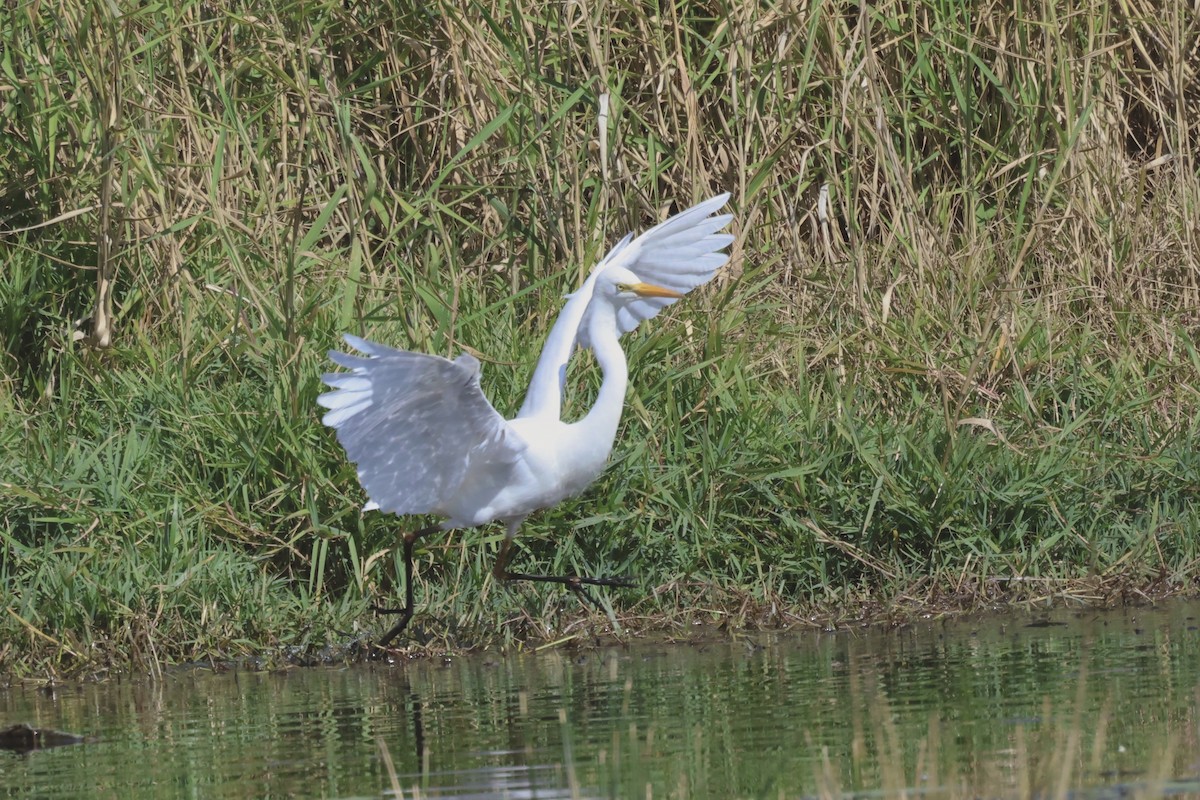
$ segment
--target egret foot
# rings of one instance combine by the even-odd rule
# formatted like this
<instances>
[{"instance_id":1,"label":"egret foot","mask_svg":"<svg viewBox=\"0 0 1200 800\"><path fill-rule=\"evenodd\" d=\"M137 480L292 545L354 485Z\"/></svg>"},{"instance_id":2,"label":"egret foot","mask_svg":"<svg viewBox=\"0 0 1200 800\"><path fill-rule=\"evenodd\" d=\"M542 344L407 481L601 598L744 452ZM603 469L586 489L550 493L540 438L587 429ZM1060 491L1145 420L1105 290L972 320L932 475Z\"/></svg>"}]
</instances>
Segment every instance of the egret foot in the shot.
<instances>
[{"instance_id":1,"label":"egret foot","mask_svg":"<svg viewBox=\"0 0 1200 800\"><path fill-rule=\"evenodd\" d=\"M548 576L506 572L496 577L506 581L513 581L520 580L536 582L556 583L564 585L573 591L581 591L583 586L587 585L594 586L607 586L627 588L632 588L636 584L628 579L614 578L596 578L580 576Z\"/></svg>"},{"instance_id":2,"label":"egret foot","mask_svg":"<svg viewBox=\"0 0 1200 800\"><path fill-rule=\"evenodd\" d=\"M514 581L518 580L561 584L578 594L582 592L585 585L631 588L635 585L631 580L617 578L598 578L579 576L557 576L537 575L509 572L507 566L511 544L511 539L505 539L502 545L493 569L493 574L499 581Z\"/></svg>"},{"instance_id":3,"label":"egret foot","mask_svg":"<svg viewBox=\"0 0 1200 800\"><path fill-rule=\"evenodd\" d=\"M405 630L414 613L413 576L412 551L417 540L440 530L440 526L432 526L406 533L402 537L405 574L405 593L406 601L405 606L398 608L387 608L372 604L371 609L377 613L384 614L400 614L400 620L378 641L377 646L385 647L401 633Z\"/></svg>"}]
</instances>

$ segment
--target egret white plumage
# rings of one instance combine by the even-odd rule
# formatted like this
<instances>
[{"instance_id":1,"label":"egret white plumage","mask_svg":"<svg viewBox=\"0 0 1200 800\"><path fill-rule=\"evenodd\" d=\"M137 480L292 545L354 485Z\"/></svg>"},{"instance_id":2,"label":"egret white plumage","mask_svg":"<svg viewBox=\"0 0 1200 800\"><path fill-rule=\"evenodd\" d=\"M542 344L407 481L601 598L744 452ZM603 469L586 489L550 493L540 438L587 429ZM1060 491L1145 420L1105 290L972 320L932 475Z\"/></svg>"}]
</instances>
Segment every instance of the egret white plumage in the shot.
<instances>
[{"instance_id":1,"label":"egret white plumage","mask_svg":"<svg viewBox=\"0 0 1200 800\"><path fill-rule=\"evenodd\" d=\"M508 529L494 568L496 578L557 582L577 590L583 585L629 586L627 581L609 578L540 576L508 572L509 546L526 516L581 492L600 475L610 454L622 412L628 379L627 362L618 338L712 277L729 258L722 250L733 241L733 235L718 233L733 217L715 214L730 198L727 192L679 213L635 238L627 234L592 270L583 285L569 297L544 345L522 407L515 418L506 421L493 407L480 389L479 360L465 353L452 361L438 356L399 350L346 334L344 338L363 357L332 351L329 358L351 372L326 373L322 380L334 390L320 396L317 403L328 409L322 422L335 429L369 499L363 511L375 509L400 515L429 514L447 518L439 524L407 533L403 538L407 604L401 609L381 609L401 617L379 643L384 646L405 629L414 612L412 552L415 540L437 531L503 521ZM567 364L576 345L591 349L604 376L595 402L586 415L571 423L561 419Z\"/></svg>"}]
</instances>

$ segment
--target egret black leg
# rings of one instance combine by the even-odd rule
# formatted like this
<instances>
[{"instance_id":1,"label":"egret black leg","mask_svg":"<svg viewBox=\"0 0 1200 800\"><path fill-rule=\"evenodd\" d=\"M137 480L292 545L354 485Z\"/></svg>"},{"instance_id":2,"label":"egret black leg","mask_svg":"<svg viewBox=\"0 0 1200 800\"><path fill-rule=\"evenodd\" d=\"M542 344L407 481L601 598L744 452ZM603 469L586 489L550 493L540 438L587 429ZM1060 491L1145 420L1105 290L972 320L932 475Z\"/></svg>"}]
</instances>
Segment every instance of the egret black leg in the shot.
<instances>
[{"instance_id":1,"label":"egret black leg","mask_svg":"<svg viewBox=\"0 0 1200 800\"><path fill-rule=\"evenodd\" d=\"M385 614L400 614L400 619L378 642L379 647L385 647L406 628L414 613L413 571L412 556L414 545L417 540L440 530L440 526L432 526L406 533L402 536L405 578L405 605L401 608L387 608L376 606L371 607L376 613Z\"/></svg>"},{"instance_id":2,"label":"egret black leg","mask_svg":"<svg viewBox=\"0 0 1200 800\"><path fill-rule=\"evenodd\" d=\"M509 572L507 569L511 540L506 538L503 542L492 572L496 578L503 581L523 580L524 581L554 583L564 585L578 594L586 596L582 589L584 585L621 587L632 587L636 584L628 580L616 578L597 578L577 576L555 576L537 575Z\"/></svg>"}]
</instances>

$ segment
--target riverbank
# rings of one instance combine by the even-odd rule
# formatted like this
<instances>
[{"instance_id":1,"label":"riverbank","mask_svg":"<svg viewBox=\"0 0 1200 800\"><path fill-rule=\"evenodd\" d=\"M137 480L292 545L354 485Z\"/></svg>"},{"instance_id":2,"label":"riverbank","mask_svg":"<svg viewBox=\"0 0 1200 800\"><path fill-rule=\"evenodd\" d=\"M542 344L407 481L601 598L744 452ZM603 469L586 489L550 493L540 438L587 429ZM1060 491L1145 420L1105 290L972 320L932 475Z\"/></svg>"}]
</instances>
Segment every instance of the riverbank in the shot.
<instances>
[{"instance_id":1,"label":"riverbank","mask_svg":"<svg viewBox=\"0 0 1200 800\"><path fill-rule=\"evenodd\" d=\"M885 618L898 609L1099 596L1100 602L1195 588L1200 567L1200 354L1200 264L1194 232L1200 209L1193 52L1184 22L1145 3L1095 3L1063 19L1052 2L1024 14L878 3L849 18L830 8L688 6L663 17L632 6L483 5L469 20L453 3L353 10L322 3L255 16L199 2L106 16L87 5L29 8L0 29L0 47L12 57L0 84L0 365L0 671L48 675L341 646L382 628L367 604L397 595L392 543L408 521L362 513L354 470L318 417L319 378L342 330L449 357L468 347L483 363L483 387L503 414L514 412L562 298L616 239L702 197L730 189L734 256L721 277L624 341L632 369L627 409L609 470L585 496L529 519L517 559L524 572L633 576L638 587L597 595L628 630L663 629L699 613L729 627ZM422 542L417 626L452 645L527 646L571 635L580 605L568 592L497 587L489 575L502 531L488 527ZM580 355L570 372L568 407L579 414L595 393L597 371Z\"/></svg>"},{"instance_id":2,"label":"riverbank","mask_svg":"<svg viewBox=\"0 0 1200 800\"><path fill-rule=\"evenodd\" d=\"M1200 596L1196 581L1179 582L1163 579L1135 586L1123 575L1109 578L992 580L985 587L946 583L923 577L905 588L851 592L798 604L776 597L763 600L745 593L695 585L658 587L647 596L624 605L618 597L603 597L599 606L586 607L567 592L540 592L503 605L507 613L481 607L472 610L420 607L407 633L383 649L374 644L391 623L365 606L337 609L326 603L315 610L328 621L319 629L306 618L292 619L279 613L279 605L264 604L256 610L277 614L273 619L280 629L213 645L168 640L173 631L144 629L140 640L95 637L85 651L25 627L38 644L3 651L5 680L26 679L55 683L61 680L100 680L127 673L161 677L173 667L203 664L219 669L271 670L446 658L470 654L553 651L588 652L597 648L642 646L659 643L705 646L728 641L753 641L762 634L827 634L842 631L904 628L932 620L1004 613L1017 617L1065 611L1088 612L1116 608L1151 608L1173 600Z\"/></svg>"}]
</instances>

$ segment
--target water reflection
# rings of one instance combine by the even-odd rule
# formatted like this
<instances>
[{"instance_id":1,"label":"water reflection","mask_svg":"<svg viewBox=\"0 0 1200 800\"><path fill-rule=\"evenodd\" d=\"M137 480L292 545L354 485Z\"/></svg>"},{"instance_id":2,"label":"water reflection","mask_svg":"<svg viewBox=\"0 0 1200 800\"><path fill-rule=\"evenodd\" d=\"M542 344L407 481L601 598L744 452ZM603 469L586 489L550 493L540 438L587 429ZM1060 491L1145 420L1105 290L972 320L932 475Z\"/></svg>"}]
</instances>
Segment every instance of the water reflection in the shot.
<instances>
[{"instance_id":1,"label":"water reflection","mask_svg":"<svg viewBox=\"0 0 1200 800\"><path fill-rule=\"evenodd\" d=\"M640 645L579 653L477 657L337 669L302 669L276 673L184 671L159 684L124 679L45 692L20 686L0 695L0 728L19 723L92 735L92 743L22 756L0 753L0 793L40 797L185 795L379 797L398 789L407 797L786 797L911 789L954 795L1007 795L1193 778L1200 770L1200 604L1170 603L1156 609L998 617L920 624L900 630L737 638L699 646ZM1197 791L1195 783L1173 783L1162 791Z\"/></svg>"}]
</instances>

